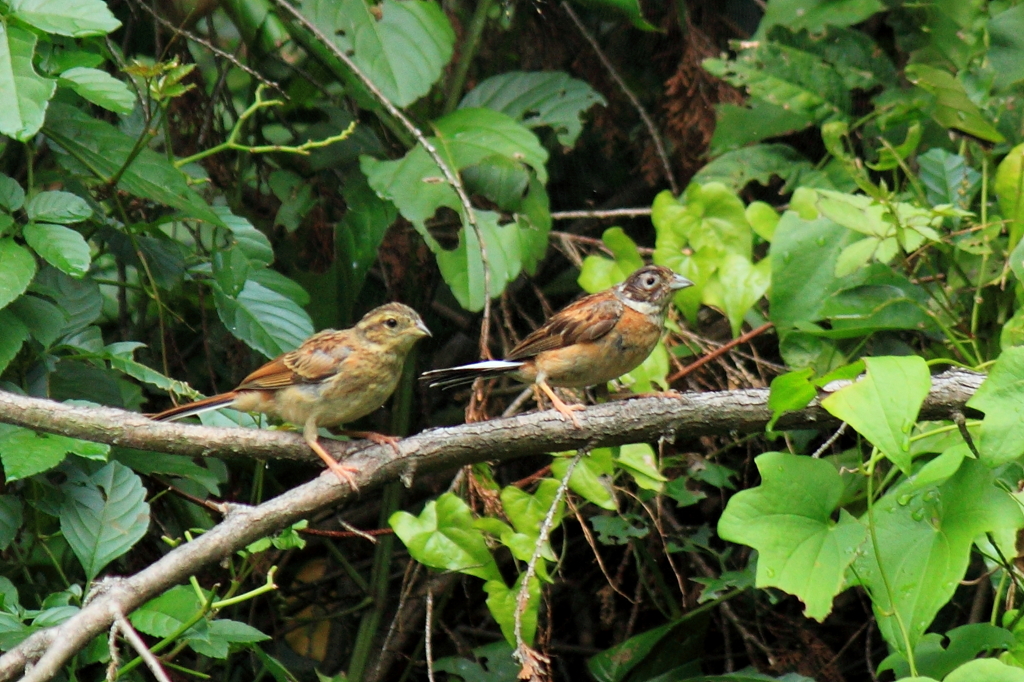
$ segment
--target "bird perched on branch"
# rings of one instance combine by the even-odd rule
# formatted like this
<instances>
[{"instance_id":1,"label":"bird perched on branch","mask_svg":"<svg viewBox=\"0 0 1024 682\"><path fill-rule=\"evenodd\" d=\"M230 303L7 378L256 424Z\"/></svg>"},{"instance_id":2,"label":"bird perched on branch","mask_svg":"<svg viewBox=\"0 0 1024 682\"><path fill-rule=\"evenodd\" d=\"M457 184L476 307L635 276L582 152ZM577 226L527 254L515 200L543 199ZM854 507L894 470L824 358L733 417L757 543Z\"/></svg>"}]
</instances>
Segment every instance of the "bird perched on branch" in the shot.
<instances>
[{"instance_id":1,"label":"bird perched on branch","mask_svg":"<svg viewBox=\"0 0 1024 682\"><path fill-rule=\"evenodd\" d=\"M668 307L675 291L691 286L692 282L666 267L649 265L636 270L623 282L609 289L578 299L557 313L524 339L502 360L489 360L424 373L421 378L431 386L446 388L470 383L477 378L509 375L521 382L535 384L548 398L559 413L580 427L574 412L582 406L564 404L551 387L579 388L604 383L629 372L641 364L653 350L662 336Z\"/></svg>"},{"instance_id":2,"label":"bird perched on branch","mask_svg":"<svg viewBox=\"0 0 1024 682\"><path fill-rule=\"evenodd\" d=\"M311 336L296 349L272 360L247 376L236 389L153 415L154 420L173 420L225 407L247 412L260 412L303 427L303 437L312 449L338 477L357 489L352 475L357 469L339 464L318 442L318 427L333 427L359 419L381 407L397 386L406 356L418 340L431 334L419 315L408 306L398 303L389 303L369 311L353 328L338 331L328 329ZM376 443L395 445L397 438L370 432L347 432L351 435L366 438Z\"/></svg>"}]
</instances>

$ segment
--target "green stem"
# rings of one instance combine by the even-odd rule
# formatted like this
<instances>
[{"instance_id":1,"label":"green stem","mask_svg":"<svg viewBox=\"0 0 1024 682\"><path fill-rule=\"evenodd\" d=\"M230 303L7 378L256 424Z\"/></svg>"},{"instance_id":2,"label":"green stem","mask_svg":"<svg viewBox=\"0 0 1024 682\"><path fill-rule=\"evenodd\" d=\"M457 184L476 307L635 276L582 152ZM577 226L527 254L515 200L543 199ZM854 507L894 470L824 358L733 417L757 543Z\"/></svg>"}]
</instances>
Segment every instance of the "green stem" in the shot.
<instances>
[{"instance_id":1,"label":"green stem","mask_svg":"<svg viewBox=\"0 0 1024 682\"><path fill-rule=\"evenodd\" d=\"M494 0L479 0L471 20L460 54L459 61L454 72L448 94L448 98L445 105L444 113L451 113L456 109L464 88L469 69L478 51L482 37Z\"/></svg>"},{"instance_id":2,"label":"green stem","mask_svg":"<svg viewBox=\"0 0 1024 682\"><path fill-rule=\"evenodd\" d=\"M896 621L902 636L911 677L918 677L914 653L910 643L909 633L895 604L895 595L885 571L882 562L874 518L873 481L875 466L884 456L876 447L873 451L866 470L867 478L868 527L878 571L886 591L892 616Z\"/></svg>"}]
</instances>

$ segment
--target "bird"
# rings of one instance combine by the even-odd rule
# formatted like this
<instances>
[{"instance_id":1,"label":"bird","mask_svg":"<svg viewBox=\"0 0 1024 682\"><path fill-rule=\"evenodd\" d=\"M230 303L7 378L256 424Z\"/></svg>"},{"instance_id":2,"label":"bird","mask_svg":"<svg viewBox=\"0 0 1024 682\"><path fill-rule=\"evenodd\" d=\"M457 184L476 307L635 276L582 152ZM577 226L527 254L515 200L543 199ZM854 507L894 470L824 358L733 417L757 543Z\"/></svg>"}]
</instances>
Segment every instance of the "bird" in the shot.
<instances>
[{"instance_id":1,"label":"bird","mask_svg":"<svg viewBox=\"0 0 1024 682\"><path fill-rule=\"evenodd\" d=\"M339 464L318 441L318 429L335 427L358 419L378 409L396 389L406 357L416 342L432 334L416 311L402 303L388 303L370 311L353 327L342 330L325 329L308 338L299 347L268 362L247 376L234 390L160 412L150 418L159 421L174 420L212 410L229 407L244 412L260 412L301 427L303 436L310 447L338 477L356 490L356 483L352 475L358 469ZM347 432L375 443L396 446L397 438L371 432Z\"/></svg>"},{"instance_id":2,"label":"bird","mask_svg":"<svg viewBox=\"0 0 1024 682\"><path fill-rule=\"evenodd\" d=\"M669 305L675 291L694 285L690 280L663 266L648 265L638 269L616 286L578 299L555 314L518 344L502 360L489 360L426 372L420 377L432 387L447 388L470 383L477 378L508 375L521 382L534 385L548 397L556 411L579 427L579 422L575 414L582 406L565 404L553 391L552 387L580 388L604 383L631 371L643 362L661 339Z\"/></svg>"}]
</instances>

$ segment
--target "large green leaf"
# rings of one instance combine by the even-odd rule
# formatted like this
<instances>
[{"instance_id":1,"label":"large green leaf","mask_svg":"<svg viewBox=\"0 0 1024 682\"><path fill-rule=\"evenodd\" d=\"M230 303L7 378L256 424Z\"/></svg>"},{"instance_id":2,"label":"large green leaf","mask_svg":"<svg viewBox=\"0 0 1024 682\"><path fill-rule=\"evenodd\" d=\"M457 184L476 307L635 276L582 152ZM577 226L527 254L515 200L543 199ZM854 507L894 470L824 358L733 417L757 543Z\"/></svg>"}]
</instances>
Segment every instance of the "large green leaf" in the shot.
<instances>
[{"instance_id":1,"label":"large green leaf","mask_svg":"<svg viewBox=\"0 0 1024 682\"><path fill-rule=\"evenodd\" d=\"M10 481L21 479L49 470L61 463L69 452L92 459L104 459L109 451L109 445L90 442L54 434L39 433L26 429L9 425L0 425L0 459L3 463L6 479Z\"/></svg>"},{"instance_id":2,"label":"large green leaf","mask_svg":"<svg viewBox=\"0 0 1024 682\"><path fill-rule=\"evenodd\" d=\"M1024 233L1024 144L1019 144L1009 151L997 167L994 186L997 196L1000 209L1005 217L1010 220L1009 239L1009 248L1014 249L1021 241L1021 237ZM1011 261L1011 265L1019 267L1019 262Z\"/></svg>"},{"instance_id":3,"label":"large green leaf","mask_svg":"<svg viewBox=\"0 0 1024 682\"><path fill-rule=\"evenodd\" d=\"M295 348L314 333L313 326L308 314L292 300L250 279L235 298L215 288L215 302L220 319L234 336L267 357L272 358Z\"/></svg>"},{"instance_id":4,"label":"large green leaf","mask_svg":"<svg viewBox=\"0 0 1024 682\"><path fill-rule=\"evenodd\" d=\"M255 228L249 220L241 216L233 214L228 206L216 206L212 209L230 232L234 243L247 258L261 267L271 264L274 260L273 248L265 234Z\"/></svg>"},{"instance_id":5,"label":"large green leaf","mask_svg":"<svg viewBox=\"0 0 1024 682\"><path fill-rule=\"evenodd\" d=\"M38 334L51 342L59 337L80 331L96 320L102 312L103 300L98 284L91 278L76 279L53 267L46 266L36 276L31 287L32 292L49 298L59 309L62 316L55 315L51 309L45 309L46 302L32 303L33 311L15 310L20 317L28 316L38 322Z\"/></svg>"},{"instance_id":6,"label":"large green leaf","mask_svg":"<svg viewBox=\"0 0 1024 682\"><path fill-rule=\"evenodd\" d=\"M968 662L959 667L944 678L944 682L1024 682L1024 670L993 659L977 659Z\"/></svg>"},{"instance_id":7,"label":"large green leaf","mask_svg":"<svg viewBox=\"0 0 1024 682\"><path fill-rule=\"evenodd\" d=\"M704 184L715 182L723 184L735 192L743 190L749 183L754 182L767 186L776 176L785 182L784 192L795 186L806 184L803 180L812 176L815 170L814 165L788 144L756 144L732 151L728 151L706 165L693 177L694 182Z\"/></svg>"},{"instance_id":8,"label":"large green leaf","mask_svg":"<svg viewBox=\"0 0 1024 682\"><path fill-rule=\"evenodd\" d=\"M1024 453L1024 347L1012 347L1005 350L991 369L988 376L966 405L985 413L977 443L981 460L992 468L1017 459Z\"/></svg>"},{"instance_id":9,"label":"large green leaf","mask_svg":"<svg viewBox=\"0 0 1024 682\"><path fill-rule=\"evenodd\" d=\"M174 633L201 610L203 605L192 586L179 585L150 600L129 615L129 620L135 628L148 635L156 637L167 637Z\"/></svg>"},{"instance_id":10,"label":"large green leaf","mask_svg":"<svg viewBox=\"0 0 1024 682\"><path fill-rule=\"evenodd\" d=\"M23 503L19 495L0 495L0 551L6 550L16 536L23 523Z\"/></svg>"},{"instance_id":11,"label":"large green leaf","mask_svg":"<svg viewBox=\"0 0 1024 682\"><path fill-rule=\"evenodd\" d=\"M515 646L515 613L520 610L519 593L526 572L520 574L514 586L510 589L501 578L489 580L484 584L484 590L488 596L486 601L489 611L499 625L506 641ZM536 633L541 592L539 580L535 577L530 580L527 590L526 604L522 607L521 626L522 640L531 646Z\"/></svg>"},{"instance_id":12,"label":"large green leaf","mask_svg":"<svg viewBox=\"0 0 1024 682\"><path fill-rule=\"evenodd\" d=\"M128 468L113 460L90 476L82 474L73 477L61 487L66 495L60 511L61 531L85 570L89 582L110 562L126 553L148 530L151 510L145 500L146 492L139 477Z\"/></svg>"},{"instance_id":13,"label":"large green leaf","mask_svg":"<svg viewBox=\"0 0 1024 682\"><path fill-rule=\"evenodd\" d=\"M457 571L488 580L501 581L501 574L485 542L482 532L473 527L473 516L468 506L453 493L445 493L436 500L428 503L418 517L402 511L394 513L389 520L389 524L405 545L414 559L430 567L440 570Z\"/></svg>"},{"instance_id":14,"label":"large green leaf","mask_svg":"<svg viewBox=\"0 0 1024 682\"><path fill-rule=\"evenodd\" d=\"M20 350L25 341L30 337L30 330L9 307L0 311L0 351L0 375L4 371Z\"/></svg>"},{"instance_id":15,"label":"large green leaf","mask_svg":"<svg viewBox=\"0 0 1024 682\"><path fill-rule=\"evenodd\" d=\"M37 221L55 223L77 223L86 220L92 216L93 212L87 201L78 196L69 192L57 191L43 191L33 196L25 206L26 213L31 221Z\"/></svg>"},{"instance_id":16,"label":"large green leaf","mask_svg":"<svg viewBox=\"0 0 1024 682\"><path fill-rule=\"evenodd\" d=\"M916 63L906 66L905 73L908 79L923 90L933 95L935 99L931 114L935 121L944 127L961 131L990 142L1002 142L1005 138L985 117L979 107L971 101L963 84L949 72L921 63Z\"/></svg>"},{"instance_id":17,"label":"large green leaf","mask_svg":"<svg viewBox=\"0 0 1024 682\"><path fill-rule=\"evenodd\" d=\"M1018 505L1007 492L1000 488L991 470L976 460L964 459L960 469L943 484L913 491L910 483L898 486L876 502L873 509L874 541L865 543L861 554L854 563L850 578L868 589L880 631L891 648L905 653L907 641L914 648L939 610L953 596L970 563L972 540L988 532L1016 530L1024 524ZM906 639L895 616L897 611L906 631ZM861 520L869 523L867 515Z\"/></svg>"},{"instance_id":18,"label":"large green leaf","mask_svg":"<svg viewBox=\"0 0 1024 682\"><path fill-rule=\"evenodd\" d=\"M336 43L338 48L350 54L355 63L383 93L390 100L399 107L407 106L423 96L440 77L452 54L455 36L448 19L437 3L430 0L384 0L372 7L361 0L316 0L303 3L303 13Z\"/></svg>"},{"instance_id":19,"label":"large green leaf","mask_svg":"<svg viewBox=\"0 0 1024 682\"><path fill-rule=\"evenodd\" d=\"M965 210L971 206L973 198L981 184L981 174L969 166L964 157L939 147L935 147L918 156L919 178L925 189L929 201L932 205L950 204Z\"/></svg>"},{"instance_id":20,"label":"large green leaf","mask_svg":"<svg viewBox=\"0 0 1024 682\"><path fill-rule=\"evenodd\" d=\"M0 208L10 212L16 211L23 206L25 198L25 193L19 182L5 174L0 174Z\"/></svg>"},{"instance_id":21,"label":"large green leaf","mask_svg":"<svg viewBox=\"0 0 1024 682\"><path fill-rule=\"evenodd\" d=\"M336 263L339 269L340 288L343 292L343 320L350 321L369 269L377 259L377 250L383 240L384 234L398 216L394 205L376 196L361 173L351 173L347 178L342 191L346 204L346 213L335 229L335 239Z\"/></svg>"},{"instance_id":22,"label":"large green leaf","mask_svg":"<svg viewBox=\"0 0 1024 682\"><path fill-rule=\"evenodd\" d=\"M572 78L564 72L529 72L513 71L490 77L481 82L462 99L458 108L483 107L503 112L529 128L549 126L554 129L560 143L567 147L573 147L582 129L582 114L595 104L606 105L607 101L587 83Z\"/></svg>"},{"instance_id":23,"label":"large green leaf","mask_svg":"<svg viewBox=\"0 0 1024 682\"><path fill-rule=\"evenodd\" d=\"M24 293L36 272L36 260L27 249L19 245L10 238L0 239L0 310Z\"/></svg>"},{"instance_id":24,"label":"large green leaf","mask_svg":"<svg viewBox=\"0 0 1024 682\"><path fill-rule=\"evenodd\" d=\"M874 14L886 8L880 0L773 0L766 8L758 30L759 35L775 25L783 25L794 30L805 29L814 32L821 32L829 26L851 26L864 21Z\"/></svg>"},{"instance_id":25,"label":"large green leaf","mask_svg":"<svg viewBox=\"0 0 1024 682\"><path fill-rule=\"evenodd\" d=\"M1024 50L1024 6L1017 5L994 15L988 22L989 49L988 58L991 62L995 88L1005 88L1024 79L1024 61L1020 58Z\"/></svg>"},{"instance_id":26,"label":"large green leaf","mask_svg":"<svg viewBox=\"0 0 1024 682\"><path fill-rule=\"evenodd\" d=\"M102 0L10 0L8 4L14 15L19 19L45 32L80 38L107 34L119 28L121 24Z\"/></svg>"},{"instance_id":27,"label":"large green leaf","mask_svg":"<svg viewBox=\"0 0 1024 682\"><path fill-rule=\"evenodd\" d=\"M113 177L124 166L135 146L135 140L108 123L96 119L75 108L55 102L50 108L43 130L44 134L67 153L70 157L61 160L74 171L105 181ZM169 162L166 156L144 148L121 175L117 186L132 194L180 210L185 215L217 225L223 224L219 217L188 185L186 176Z\"/></svg>"},{"instance_id":28,"label":"large green leaf","mask_svg":"<svg viewBox=\"0 0 1024 682\"><path fill-rule=\"evenodd\" d=\"M723 539L748 545L758 550L757 587L777 587L800 598L805 603L805 615L821 621L831 612L833 598L843 589L845 571L854 560L866 536L867 528L843 510L837 523L832 518L845 486L831 462L783 453L773 452L757 456L756 462L762 481L759 487L739 492L731 498L719 521L718 532Z\"/></svg>"},{"instance_id":29,"label":"large green leaf","mask_svg":"<svg viewBox=\"0 0 1024 682\"><path fill-rule=\"evenodd\" d=\"M492 211L476 211L477 227L484 241L490 277L490 295L495 298L522 269L531 271L546 249L550 218L543 183L546 179L545 163L548 155L533 133L500 112L480 108L459 110L435 122L436 135L431 141L452 170L461 170L495 157L502 157L520 166L527 164L535 174L511 224L501 225L502 216ZM392 202L417 229L437 258L442 275L461 305L470 310L482 310L486 297L481 245L476 231L467 228L462 205L453 189L445 182L438 167L421 146L417 146L400 160L382 161L365 156L361 157L361 167L370 185L379 196ZM460 214L463 226L454 249L448 249L427 229L427 223L442 206Z\"/></svg>"},{"instance_id":30,"label":"large green leaf","mask_svg":"<svg viewBox=\"0 0 1024 682\"><path fill-rule=\"evenodd\" d=\"M911 430L916 422L920 408L931 387L930 375L924 359L919 356L869 357L864 359L867 371L866 376L828 396L820 403L829 412L849 424L872 443L906 474L910 474L911 456L909 448Z\"/></svg>"},{"instance_id":31,"label":"large green leaf","mask_svg":"<svg viewBox=\"0 0 1024 682\"><path fill-rule=\"evenodd\" d=\"M116 113L128 115L133 111L136 101L136 97L133 91L123 82L113 77L103 70L83 67L76 67L62 72L58 81L60 85L69 87L82 97L91 102Z\"/></svg>"},{"instance_id":32,"label":"large green leaf","mask_svg":"<svg viewBox=\"0 0 1024 682\"><path fill-rule=\"evenodd\" d=\"M761 298L768 290L771 280L771 259L765 259L755 264L747 257L733 253L724 255L715 277L704 288L704 301L722 310L729 320L733 336L738 336L746 314Z\"/></svg>"},{"instance_id":33,"label":"large green leaf","mask_svg":"<svg viewBox=\"0 0 1024 682\"><path fill-rule=\"evenodd\" d=\"M832 65L826 63L818 56L803 50L768 41L752 42L732 60L708 59L703 62L704 69L738 87L746 88L752 96L782 107L818 122L847 116L851 103L850 93L841 76Z\"/></svg>"},{"instance_id":34,"label":"large green leaf","mask_svg":"<svg viewBox=\"0 0 1024 682\"><path fill-rule=\"evenodd\" d=\"M744 147L752 142L759 142L767 138L777 137L806 128L814 122L814 117L792 111L761 99L752 99L743 106L729 103L720 103L716 105L716 125L710 144L709 154L713 157Z\"/></svg>"},{"instance_id":35,"label":"large green leaf","mask_svg":"<svg viewBox=\"0 0 1024 682\"><path fill-rule=\"evenodd\" d=\"M43 123L49 101L56 88L56 81L38 75L34 69L33 60L37 38L32 32L0 21L0 92L4 93L6 101L0 108L0 133L24 142L32 138L39 130Z\"/></svg>"},{"instance_id":36,"label":"large green leaf","mask_svg":"<svg viewBox=\"0 0 1024 682\"><path fill-rule=\"evenodd\" d=\"M23 229L23 235L29 246L46 261L58 269L76 278L81 278L88 272L91 262L90 247L81 234L75 230L61 225L45 223L29 223Z\"/></svg>"}]
</instances>

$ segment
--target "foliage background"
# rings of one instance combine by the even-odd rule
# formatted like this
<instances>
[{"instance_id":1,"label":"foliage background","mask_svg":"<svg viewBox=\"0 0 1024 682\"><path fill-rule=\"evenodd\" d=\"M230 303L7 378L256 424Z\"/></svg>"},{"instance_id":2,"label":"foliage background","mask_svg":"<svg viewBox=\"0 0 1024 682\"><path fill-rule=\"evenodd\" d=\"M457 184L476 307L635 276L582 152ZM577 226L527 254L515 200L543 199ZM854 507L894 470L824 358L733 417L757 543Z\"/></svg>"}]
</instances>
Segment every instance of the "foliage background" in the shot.
<instances>
[{"instance_id":1,"label":"foliage background","mask_svg":"<svg viewBox=\"0 0 1024 682\"><path fill-rule=\"evenodd\" d=\"M346 327L384 300L402 300L421 311L435 335L411 359L393 401L355 426L399 434L524 409L514 384L440 395L416 385L417 372L501 353L573 296L610 287L647 259L670 266L698 283L678 296L666 343L620 385L699 392L769 386L776 417L816 398L846 425L839 433L805 430L645 443L541 456L392 484L249 547L136 610L130 620L177 679L409 679L442 671L464 680L510 680L546 655L557 680L1024 679L1015 534L1024 522L1018 503L1024 328L1021 91L1024 7L1013 2L787 1L665 4L615 0L570 4L410 0L306 2L297 8L255 0L196 3L0 1L0 383L7 392L144 411L231 388L254 367L323 327ZM79 612L94 577L137 572L220 520L204 499L259 503L311 477L300 464L191 458L112 447L1 424L0 650ZM933 372L952 364L990 373L958 423L917 421ZM103 678L112 648L100 637L64 671L68 679ZM118 642L120 678L147 676L131 646ZM263 426L246 414L204 415L210 425ZM742 334L744 339L696 369L683 367ZM383 529L375 543L348 528ZM612 218L600 210L640 208Z\"/></svg>"}]
</instances>

